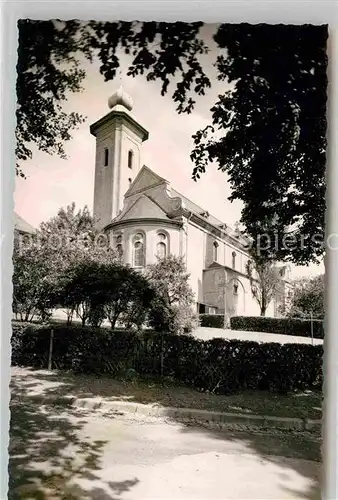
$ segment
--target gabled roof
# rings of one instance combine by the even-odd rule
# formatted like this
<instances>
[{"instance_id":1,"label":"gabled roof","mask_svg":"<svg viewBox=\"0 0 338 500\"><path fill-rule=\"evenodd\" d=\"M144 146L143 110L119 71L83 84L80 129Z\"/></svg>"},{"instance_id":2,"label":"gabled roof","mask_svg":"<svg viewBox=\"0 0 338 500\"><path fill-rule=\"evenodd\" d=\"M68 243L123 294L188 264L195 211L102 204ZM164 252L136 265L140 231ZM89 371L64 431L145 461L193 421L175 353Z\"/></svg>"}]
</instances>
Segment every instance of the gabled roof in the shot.
<instances>
[{"instance_id":1,"label":"gabled roof","mask_svg":"<svg viewBox=\"0 0 338 500\"><path fill-rule=\"evenodd\" d=\"M248 239L243 236L244 235L239 234L222 221L208 213L209 212L196 204L174 189L170 187L170 195L172 199L177 198L181 199L186 210L194 214L200 218L205 220L205 222L223 231L233 240L240 244ZM148 190L161 185L165 185L169 188L170 184L167 180L161 177L153 171L148 166L143 166L133 181L125 195L125 199L142 193L146 194Z\"/></svg>"},{"instance_id":2,"label":"gabled roof","mask_svg":"<svg viewBox=\"0 0 338 500\"><path fill-rule=\"evenodd\" d=\"M181 198L185 205L186 209L199 215L206 214L208 214L208 216L206 220L213 225L219 227L225 223L221 221L215 217L209 214L208 211L204 209L195 203L193 202L177 191L175 189L171 188L171 194L173 197L177 197Z\"/></svg>"},{"instance_id":3,"label":"gabled roof","mask_svg":"<svg viewBox=\"0 0 338 500\"><path fill-rule=\"evenodd\" d=\"M158 186L162 184L170 184L165 179L161 177L146 166L144 165L140 170L134 180L131 184L124 197L128 197L140 193L149 189L153 187Z\"/></svg>"},{"instance_id":4,"label":"gabled roof","mask_svg":"<svg viewBox=\"0 0 338 500\"><path fill-rule=\"evenodd\" d=\"M34 234L36 233L36 229L21 217L15 212L14 213L14 229L19 232L22 233L30 234Z\"/></svg>"},{"instance_id":5,"label":"gabled roof","mask_svg":"<svg viewBox=\"0 0 338 500\"><path fill-rule=\"evenodd\" d=\"M145 194L141 194L131 205L119 218L119 222L125 220L138 218L141 219L153 218L162 219L168 219L167 215L163 209L155 202L150 197Z\"/></svg>"}]
</instances>

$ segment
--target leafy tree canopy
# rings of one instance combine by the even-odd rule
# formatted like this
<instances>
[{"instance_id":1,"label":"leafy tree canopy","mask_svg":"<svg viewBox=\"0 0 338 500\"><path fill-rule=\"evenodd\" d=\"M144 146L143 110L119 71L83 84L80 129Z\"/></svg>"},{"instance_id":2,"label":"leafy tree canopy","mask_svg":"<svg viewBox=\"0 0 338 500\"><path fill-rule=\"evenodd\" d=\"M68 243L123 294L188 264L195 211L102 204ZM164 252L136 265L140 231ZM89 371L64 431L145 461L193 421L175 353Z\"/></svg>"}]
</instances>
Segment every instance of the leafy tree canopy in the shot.
<instances>
[{"instance_id":1,"label":"leafy tree canopy","mask_svg":"<svg viewBox=\"0 0 338 500\"><path fill-rule=\"evenodd\" d=\"M232 191L230 200L240 200L244 203L241 219L247 233L256 241L267 225L271 241L270 250L276 258L302 264L318 260L324 249L322 243L324 236L325 187L326 112L327 60L326 54L327 26L223 24L217 27L213 40L222 51L216 57L215 64L219 80L232 84L232 88L220 95L211 110L211 123L207 128L196 132L191 157L194 163L193 178L198 179L211 163L227 173ZM201 58L210 50L199 32L204 23L118 22L92 22L83 24L73 21L64 23L49 21L26 21L19 22L18 101L18 160L25 160L31 156L30 144L34 142L42 150L64 156L62 143L70 138L70 132L83 118L75 114L64 114L60 103L66 99L66 91L79 92L84 75L79 67L77 54L83 54L89 59L98 57L105 81L113 80L120 65L119 49L133 57L128 72L132 77L143 74L148 81L160 80L162 96L171 91L179 113L192 113L197 96L203 96L212 84L204 70ZM293 238L294 244L281 241L286 234Z\"/></svg>"},{"instance_id":2,"label":"leafy tree canopy","mask_svg":"<svg viewBox=\"0 0 338 500\"><path fill-rule=\"evenodd\" d=\"M109 263L114 261L118 258L116 252L110 247L108 235L99 233L95 226L95 221L86 205L83 209L77 209L74 202L65 208L61 208L55 217L52 217L49 221L41 223L38 234L38 239L44 251L51 259L50 265L56 264L58 269L86 261L100 263Z\"/></svg>"},{"instance_id":3,"label":"leafy tree canopy","mask_svg":"<svg viewBox=\"0 0 338 500\"><path fill-rule=\"evenodd\" d=\"M36 234L31 236L24 236L16 235L13 259L14 264L13 283L14 287L13 302L15 311L23 317L31 319L34 314L46 315L52 304L57 305L61 292L73 278L79 267L89 266L92 270L94 265L109 264L118 261L116 252L110 247L107 235L101 235L95 228L95 222L87 207L81 210L76 209L75 203L60 209L57 215L46 222L42 223Z\"/></svg>"},{"instance_id":4,"label":"leafy tree canopy","mask_svg":"<svg viewBox=\"0 0 338 500\"><path fill-rule=\"evenodd\" d=\"M45 321L49 316L52 305L51 298L51 292L53 288L53 281L50 275L48 262L36 246L31 246L19 249L19 247L15 245L13 256L13 312L23 321L30 321L37 317Z\"/></svg>"},{"instance_id":5,"label":"leafy tree canopy","mask_svg":"<svg viewBox=\"0 0 338 500\"><path fill-rule=\"evenodd\" d=\"M132 268L120 264L116 262L112 263L92 262L86 261L73 266L70 279L63 280L65 284L60 293L60 302L66 307L74 311L81 319L84 326L88 321L97 327L106 317L110 322L113 330L118 320L123 319L129 326L135 325L140 329L144 321L146 313L154 296L154 292L146 279Z\"/></svg>"},{"instance_id":6,"label":"leafy tree canopy","mask_svg":"<svg viewBox=\"0 0 338 500\"><path fill-rule=\"evenodd\" d=\"M292 317L303 317L308 318L312 315L313 318L320 319L324 319L324 276L322 275L312 278L304 278L294 281L294 292L289 311L288 310L288 315Z\"/></svg>"},{"instance_id":7,"label":"leafy tree canopy","mask_svg":"<svg viewBox=\"0 0 338 500\"><path fill-rule=\"evenodd\" d=\"M169 331L176 334L181 333L185 330L190 331L197 327L197 315L193 309L194 297L189 281L190 276L187 272L183 258L170 255L164 258L159 258L157 263L149 266L145 275L156 292L149 315L149 322L152 327L159 331Z\"/></svg>"}]
</instances>

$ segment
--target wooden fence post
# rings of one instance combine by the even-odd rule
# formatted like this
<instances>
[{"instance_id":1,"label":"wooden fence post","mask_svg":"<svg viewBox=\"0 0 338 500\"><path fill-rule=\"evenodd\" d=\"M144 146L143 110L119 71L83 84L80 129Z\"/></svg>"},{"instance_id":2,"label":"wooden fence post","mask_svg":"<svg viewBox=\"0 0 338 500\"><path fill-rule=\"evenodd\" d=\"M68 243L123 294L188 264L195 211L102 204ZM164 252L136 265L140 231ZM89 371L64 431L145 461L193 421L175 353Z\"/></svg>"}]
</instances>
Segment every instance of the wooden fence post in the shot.
<instances>
[{"instance_id":1,"label":"wooden fence post","mask_svg":"<svg viewBox=\"0 0 338 500\"><path fill-rule=\"evenodd\" d=\"M51 370L52 368L52 362L53 344L54 332L53 328L51 329L50 338L49 351L48 366L48 370Z\"/></svg>"}]
</instances>

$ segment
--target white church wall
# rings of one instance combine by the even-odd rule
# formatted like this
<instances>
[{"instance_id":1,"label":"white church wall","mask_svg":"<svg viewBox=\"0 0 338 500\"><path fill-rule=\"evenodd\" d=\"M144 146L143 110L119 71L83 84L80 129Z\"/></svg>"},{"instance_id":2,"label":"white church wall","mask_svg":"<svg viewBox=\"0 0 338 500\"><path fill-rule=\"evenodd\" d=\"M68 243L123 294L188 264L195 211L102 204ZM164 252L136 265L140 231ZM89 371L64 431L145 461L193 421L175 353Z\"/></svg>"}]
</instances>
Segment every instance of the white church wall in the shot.
<instances>
[{"instance_id":1,"label":"white church wall","mask_svg":"<svg viewBox=\"0 0 338 500\"><path fill-rule=\"evenodd\" d=\"M133 267L133 239L136 234L140 233L144 235L145 255L145 262L146 266L157 262L157 243L159 242L158 233L164 233L167 237L165 242L167 246L167 254L180 255L180 229L164 223L162 224L150 224L139 222L141 223L130 225L124 225L119 228L118 227L113 230L110 235L111 246L116 247L116 238L120 235L122 236L123 254L123 262Z\"/></svg>"},{"instance_id":2,"label":"white church wall","mask_svg":"<svg viewBox=\"0 0 338 500\"><path fill-rule=\"evenodd\" d=\"M122 209L124 196L128 189L132 181L134 180L140 169L141 161L141 154L139 141L135 135L129 132L130 135L127 134L127 130L123 127L124 132L122 140L121 157L121 167L120 198L119 209ZM133 157L131 167L129 160L129 152L132 152Z\"/></svg>"},{"instance_id":3,"label":"white church wall","mask_svg":"<svg viewBox=\"0 0 338 500\"><path fill-rule=\"evenodd\" d=\"M190 282L195 298L196 302L203 302L203 269L205 268L206 248L206 233L195 225L189 222L187 230L187 243L185 251L187 260L187 269L190 274Z\"/></svg>"},{"instance_id":4,"label":"white church wall","mask_svg":"<svg viewBox=\"0 0 338 500\"><path fill-rule=\"evenodd\" d=\"M114 133L110 132L104 134L97 139L96 149L95 170L94 195L94 216L99 222L99 226L103 227L111 221L113 208L112 183L113 155L112 155L114 140ZM104 153L105 149L108 149L108 165L104 166Z\"/></svg>"}]
</instances>

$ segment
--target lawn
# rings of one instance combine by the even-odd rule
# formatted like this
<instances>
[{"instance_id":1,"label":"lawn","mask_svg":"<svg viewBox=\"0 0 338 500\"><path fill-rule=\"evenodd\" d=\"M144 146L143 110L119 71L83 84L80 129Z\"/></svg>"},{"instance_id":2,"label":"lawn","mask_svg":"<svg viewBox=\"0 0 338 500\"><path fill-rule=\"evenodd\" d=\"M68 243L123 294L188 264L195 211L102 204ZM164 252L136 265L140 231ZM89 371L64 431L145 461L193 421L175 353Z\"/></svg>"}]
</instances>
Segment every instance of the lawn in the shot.
<instances>
[{"instance_id":1,"label":"lawn","mask_svg":"<svg viewBox=\"0 0 338 500\"><path fill-rule=\"evenodd\" d=\"M248 391L226 396L200 392L196 390L180 386L170 380L137 379L129 380L118 380L110 378L85 375L78 375L62 372L41 372L29 371L29 377L36 380L40 383L44 381L57 382L57 387L52 390L53 394L63 396L71 394L79 398L88 397L100 397L117 400L125 400L148 404L158 404L164 407L173 407L248 414L316 419L321 419L322 394L317 392L291 393L287 395L275 394L270 392ZM51 392L47 389L46 393Z\"/></svg>"},{"instance_id":2,"label":"lawn","mask_svg":"<svg viewBox=\"0 0 338 500\"><path fill-rule=\"evenodd\" d=\"M166 382L155 382L143 380L136 380L132 382L125 382L111 379L86 377L86 389L97 396L118 398L120 396L136 402L145 403L158 403L166 407L174 407L249 414L317 419L321 418L322 395L314 392L296 393L288 395L283 395L257 391L248 391L227 396L201 392Z\"/></svg>"}]
</instances>

